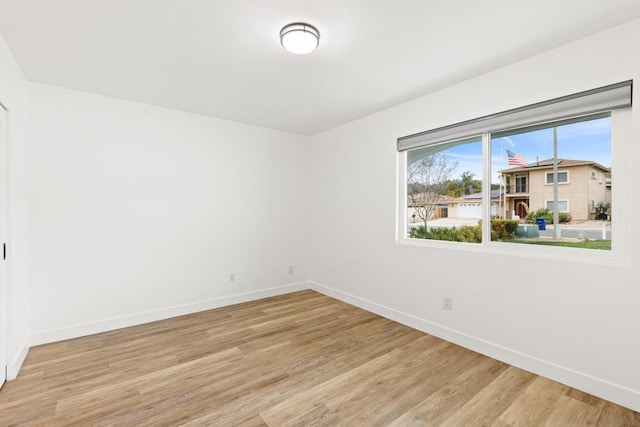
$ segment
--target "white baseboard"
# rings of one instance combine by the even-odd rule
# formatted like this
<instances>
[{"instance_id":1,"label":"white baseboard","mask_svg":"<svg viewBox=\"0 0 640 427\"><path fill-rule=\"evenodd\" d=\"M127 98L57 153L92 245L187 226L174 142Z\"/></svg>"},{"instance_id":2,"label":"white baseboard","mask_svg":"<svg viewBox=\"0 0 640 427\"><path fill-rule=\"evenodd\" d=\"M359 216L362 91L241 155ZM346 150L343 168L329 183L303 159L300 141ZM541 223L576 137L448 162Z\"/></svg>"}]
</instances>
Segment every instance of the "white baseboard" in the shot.
<instances>
[{"instance_id":1,"label":"white baseboard","mask_svg":"<svg viewBox=\"0 0 640 427\"><path fill-rule=\"evenodd\" d=\"M478 338L433 322L402 312L378 303L313 282L310 282L310 288L316 291L405 325L485 355L511 365L574 388L631 409L640 412L640 391L631 389L591 375L581 372Z\"/></svg>"},{"instance_id":2,"label":"white baseboard","mask_svg":"<svg viewBox=\"0 0 640 427\"><path fill-rule=\"evenodd\" d=\"M74 325L66 327L41 331L31 334L30 339L30 345L33 346L95 334L156 321L179 316L222 307L288 293L308 289L310 285L306 282L296 283L237 294L230 295L197 302L184 304L151 311L143 312L130 315Z\"/></svg>"},{"instance_id":3,"label":"white baseboard","mask_svg":"<svg viewBox=\"0 0 640 427\"><path fill-rule=\"evenodd\" d=\"M6 372L7 376L7 380L12 380L16 378L23 363L28 353L29 349L28 340L25 341L20 348L20 351L14 357L7 365L7 370Z\"/></svg>"}]
</instances>

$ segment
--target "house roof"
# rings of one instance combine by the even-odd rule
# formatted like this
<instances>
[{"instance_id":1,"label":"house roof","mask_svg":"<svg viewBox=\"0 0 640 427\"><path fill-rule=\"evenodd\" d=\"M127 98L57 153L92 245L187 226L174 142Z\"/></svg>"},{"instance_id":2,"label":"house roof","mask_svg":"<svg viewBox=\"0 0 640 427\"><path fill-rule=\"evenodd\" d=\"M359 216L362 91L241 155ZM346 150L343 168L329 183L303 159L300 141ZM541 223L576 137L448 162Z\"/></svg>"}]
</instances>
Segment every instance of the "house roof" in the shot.
<instances>
[{"instance_id":1,"label":"house roof","mask_svg":"<svg viewBox=\"0 0 640 427\"><path fill-rule=\"evenodd\" d=\"M434 194L429 192L428 197L434 201L432 204L446 204L452 201L457 199L451 196ZM409 206L415 205L411 201L413 200L417 201L418 206L421 202L423 198L424 200L425 195L421 193L418 193L409 195L408 202Z\"/></svg>"},{"instance_id":2,"label":"house roof","mask_svg":"<svg viewBox=\"0 0 640 427\"><path fill-rule=\"evenodd\" d=\"M553 169L553 158L543 160L533 162L523 167L517 167L505 169L502 170L503 173L510 173L514 172L547 169ZM558 166L563 168L587 165L593 166L600 169L605 172L610 172L610 168L604 166L594 161L590 160L559 159L558 160Z\"/></svg>"},{"instance_id":3,"label":"house roof","mask_svg":"<svg viewBox=\"0 0 640 427\"><path fill-rule=\"evenodd\" d=\"M461 201L467 200L481 200L482 198L482 194L480 191L479 193L475 193L463 196L455 200ZM493 199L498 198L502 195L502 190L500 189L493 189L495 190L491 190L491 198Z\"/></svg>"}]
</instances>

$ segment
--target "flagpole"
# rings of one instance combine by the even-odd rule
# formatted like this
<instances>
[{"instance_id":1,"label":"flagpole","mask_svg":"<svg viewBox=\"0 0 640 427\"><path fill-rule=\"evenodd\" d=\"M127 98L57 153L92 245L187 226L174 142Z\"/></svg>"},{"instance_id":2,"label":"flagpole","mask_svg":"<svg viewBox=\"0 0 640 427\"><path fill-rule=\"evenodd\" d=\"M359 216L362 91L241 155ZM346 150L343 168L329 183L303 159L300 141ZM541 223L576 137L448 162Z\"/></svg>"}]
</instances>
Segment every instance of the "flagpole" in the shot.
<instances>
[{"instance_id":1,"label":"flagpole","mask_svg":"<svg viewBox=\"0 0 640 427\"><path fill-rule=\"evenodd\" d=\"M501 177L501 195L500 200L501 198L502 208L503 214L502 219L506 219L506 196L505 192L506 190L505 179L503 169L504 171L504 156L505 152L504 145L504 138L501 145L501 171L500 169Z\"/></svg>"},{"instance_id":2,"label":"flagpole","mask_svg":"<svg viewBox=\"0 0 640 427\"><path fill-rule=\"evenodd\" d=\"M559 215L558 208L558 169L557 146L557 129L555 126L553 129L554 156L553 163L553 193L554 201L553 212L554 234L554 239L560 239Z\"/></svg>"}]
</instances>

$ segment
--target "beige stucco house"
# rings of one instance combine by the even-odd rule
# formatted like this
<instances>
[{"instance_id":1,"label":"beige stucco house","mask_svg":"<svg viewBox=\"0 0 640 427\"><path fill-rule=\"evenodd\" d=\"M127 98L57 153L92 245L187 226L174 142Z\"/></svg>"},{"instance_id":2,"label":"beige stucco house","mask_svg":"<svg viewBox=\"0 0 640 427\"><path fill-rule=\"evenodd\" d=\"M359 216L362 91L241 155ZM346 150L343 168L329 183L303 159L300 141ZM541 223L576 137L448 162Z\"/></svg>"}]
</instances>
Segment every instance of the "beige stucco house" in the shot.
<instances>
[{"instance_id":1,"label":"beige stucco house","mask_svg":"<svg viewBox=\"0 0 640 427\"><path fill-rule=\"evenodd\" d=\"M600 206L609 207L611 200L611 190L610 169L593 161L583 160L558 159L558 212L569 212L574 220L582 220L595 219ZM553 210L554 189L553 180L553 159L532 163L525 167L510 168L503 171L505 177L506 189L504 197L506 206L506 217L510 218L516 215L523 219L530 211L535 211L541 208L546 208Z\"/></svg>"}]
</instances>

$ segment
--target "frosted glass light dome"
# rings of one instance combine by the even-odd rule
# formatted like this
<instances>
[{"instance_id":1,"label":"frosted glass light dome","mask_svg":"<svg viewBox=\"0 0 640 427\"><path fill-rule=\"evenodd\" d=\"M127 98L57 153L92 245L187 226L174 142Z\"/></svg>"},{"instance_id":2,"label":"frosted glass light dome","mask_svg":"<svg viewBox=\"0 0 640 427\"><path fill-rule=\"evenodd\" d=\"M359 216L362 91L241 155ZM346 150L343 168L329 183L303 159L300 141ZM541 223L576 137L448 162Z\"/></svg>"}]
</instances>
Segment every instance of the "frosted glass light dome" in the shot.
<instances>
[{"instance_id":1,"label":"frosted glass light dome","mask_svg":"<svg viewBox=\"0 0 640 427\"><path fill-rule=\"evenodd\" d=\"M284 26L280 32L281 45L288 51L295 54L307 54L313 52L318 47L320 34L318 30L312 25L304 23L294 23Z\"/></svg>"}]
</instances>

